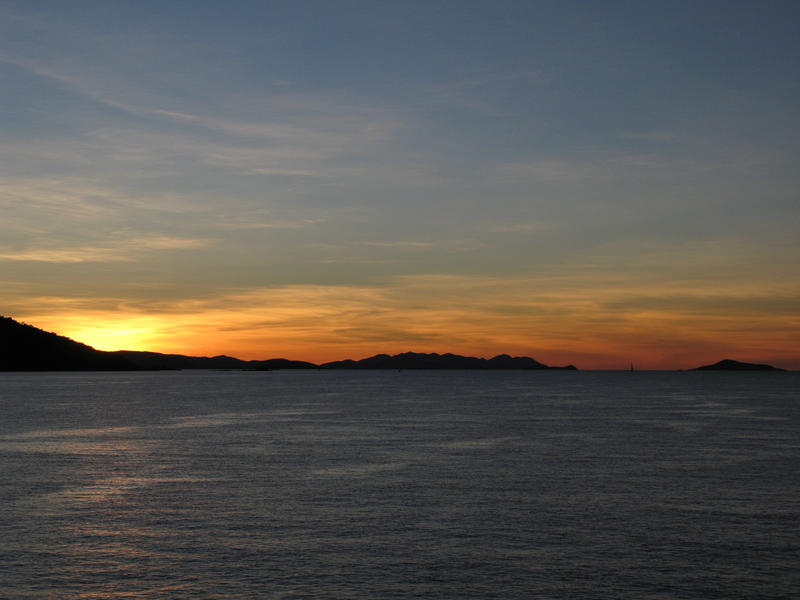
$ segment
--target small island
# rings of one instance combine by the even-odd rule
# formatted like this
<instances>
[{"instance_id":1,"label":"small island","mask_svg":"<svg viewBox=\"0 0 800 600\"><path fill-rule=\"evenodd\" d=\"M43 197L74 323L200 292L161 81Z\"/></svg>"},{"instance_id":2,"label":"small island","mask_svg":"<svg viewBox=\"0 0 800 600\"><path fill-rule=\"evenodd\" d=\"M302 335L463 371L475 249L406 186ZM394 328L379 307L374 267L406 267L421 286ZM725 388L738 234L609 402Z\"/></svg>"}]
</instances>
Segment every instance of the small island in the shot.
<instances>
[{"instance_id":1,"label":"small island","mask_svg":"<svg viewBox=\"0 0 800 600\"><path fill-rule=\"evenodd\" d=\"M690 370L697 371L785 371L785 369L778 368L770 365L742 362L731 359L724 359L713 364L697 367Z\"/></svg>"}]
</instances>

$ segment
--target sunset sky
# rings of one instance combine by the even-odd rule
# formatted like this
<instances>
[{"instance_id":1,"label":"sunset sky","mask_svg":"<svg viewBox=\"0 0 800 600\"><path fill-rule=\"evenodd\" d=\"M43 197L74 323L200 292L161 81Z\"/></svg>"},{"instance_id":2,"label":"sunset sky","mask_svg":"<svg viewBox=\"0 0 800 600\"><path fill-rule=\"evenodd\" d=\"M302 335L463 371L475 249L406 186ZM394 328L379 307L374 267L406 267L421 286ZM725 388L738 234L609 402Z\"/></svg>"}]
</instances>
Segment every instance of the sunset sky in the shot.
<instances>
[{"instance_id":1,"label":"sunset sky","mask_svg":"<svg viewBox=\"0 0 800 600\"><path fill-rule=\"evenodd\" d=\"M190 354L321 361L406 351L528 355L548 364L572 363L581 368L687 368L728 357L800 370L800 3L793 1L424 2L342 1L3 1L0 5L0 313L103 349L142 349Z\"/></svg>"}]
</instances>

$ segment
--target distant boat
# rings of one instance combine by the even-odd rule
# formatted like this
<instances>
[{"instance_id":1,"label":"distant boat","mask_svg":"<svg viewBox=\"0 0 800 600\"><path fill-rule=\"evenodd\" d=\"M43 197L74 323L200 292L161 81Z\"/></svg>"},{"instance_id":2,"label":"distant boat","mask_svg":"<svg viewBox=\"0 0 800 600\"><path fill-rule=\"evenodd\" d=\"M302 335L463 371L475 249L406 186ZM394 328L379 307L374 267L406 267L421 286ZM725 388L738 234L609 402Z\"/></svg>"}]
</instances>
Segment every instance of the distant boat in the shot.
<instances>
[{"instance_id":1,"label":"distant boat","mask_svg":"<svg viewBox=\"0 0 800 600\"><path fill-rule=\"evenodd\" d=\"M633 363L631 361L630 367L630 371L633 372L635 370L634 367Z\"/></svg>"}]
</instances>

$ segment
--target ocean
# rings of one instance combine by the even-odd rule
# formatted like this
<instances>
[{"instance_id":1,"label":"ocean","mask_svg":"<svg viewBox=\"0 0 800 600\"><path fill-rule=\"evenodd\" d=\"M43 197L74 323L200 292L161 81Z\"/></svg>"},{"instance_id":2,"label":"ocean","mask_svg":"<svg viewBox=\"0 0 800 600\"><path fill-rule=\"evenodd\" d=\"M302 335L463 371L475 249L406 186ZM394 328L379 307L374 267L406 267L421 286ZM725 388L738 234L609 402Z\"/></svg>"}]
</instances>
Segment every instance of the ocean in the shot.
<instances>
[{"instance_id":1,"label":"ocean","mask_svg":"<svg viewBox=\"0 0 800 600\"><path fill-rule=\"evenodd\" d=\"M0 598L170 598L479 598L784 599L800 597L800 373L480 371L181 371L127 373L0 373Z\"/></svg>"}]
</instances>

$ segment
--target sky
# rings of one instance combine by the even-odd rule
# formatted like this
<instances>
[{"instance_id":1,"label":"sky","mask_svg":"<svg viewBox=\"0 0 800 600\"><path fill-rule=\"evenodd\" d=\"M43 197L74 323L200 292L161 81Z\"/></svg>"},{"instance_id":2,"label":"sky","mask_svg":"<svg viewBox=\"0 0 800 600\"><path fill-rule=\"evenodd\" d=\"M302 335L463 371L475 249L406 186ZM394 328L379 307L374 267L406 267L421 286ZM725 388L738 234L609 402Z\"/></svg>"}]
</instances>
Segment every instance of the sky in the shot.
<instances>
[{"instance_id":1,"label":"sky","mask_svg":"<svg viewBox=\"0 0 800 600\"><path fill-rule=\"evenodd\" d=\"M71 1L1 0L0 5L0 313L99 348L324 361L406 351L528 355L548 364L574 364L580 368L684 369L728 357L800 370L800 5L793 1L423 1Z\"/></svg>"}]
</instances>

